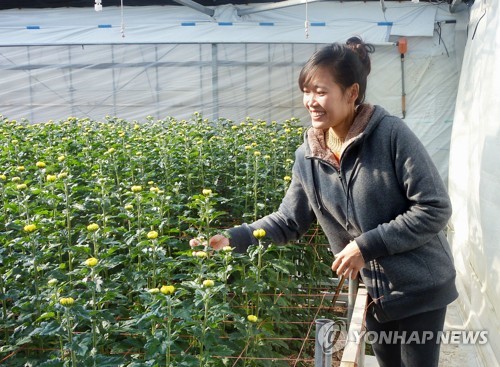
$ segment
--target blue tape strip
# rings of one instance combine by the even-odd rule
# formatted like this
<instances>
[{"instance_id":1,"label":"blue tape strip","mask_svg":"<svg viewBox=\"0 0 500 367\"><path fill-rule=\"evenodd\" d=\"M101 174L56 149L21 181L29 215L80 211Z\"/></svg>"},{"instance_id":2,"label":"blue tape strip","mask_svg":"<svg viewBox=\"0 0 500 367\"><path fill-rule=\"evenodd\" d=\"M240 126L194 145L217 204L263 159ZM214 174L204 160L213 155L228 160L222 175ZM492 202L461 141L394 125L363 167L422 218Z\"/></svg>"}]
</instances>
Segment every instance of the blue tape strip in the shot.
<instances>
[{"instance_id":1,"label":"blue tape strip","mask_svg":"<svg viewBox=\"0 0 500 367\"><path fill-rule=\"evenodd\" d=\"M112 28L112 25L110 24L100 24L99 23L98 28Z\"/></svg>"},{"instance_id":2,"label":"blue tape strip","mask_svg":"<svg viewBox=\"0 0 500 367\"><path fill-rule=\"evenodd\" d=\"M310 25L313 26L326 26L326 22L311 22Z\"/></svg>"},{"instance_id":3,"label":"blue tape strip","mask_svg":"<svg viewBox=\"0 0 500 367\"><path fill-rule=\"evenodd\" d=\"M29 25L25 27L27 28L25 29L31 29L29 30L34 29L40 29L40 26L34 25Z\"/></svg>"},{"instance_id":4,"label":"blue tape strip","mask_svg":"<svg viewBox=\"0 0 500 367\"><path fill-rule=\"evenodd\" d=\"M380 26L392 26L393 24L393 22L378 22L377 25Z\"/></svg>"},{"instance_id":5,"label":"blue tape strip","mask_svg":"<svg viewBox=\"0 0 500 367\"><path fill-rule=\"evenodd\" d=\"M183 22L182 21L181 26L196 26L196 23L194 22Z\"/></svg>"},{"instance_id":6,"label":"blue tape strip","mask_svg":"<svg viewBox=\"0 0 500 367\"><path fill-rule=\"evenodd\" d=\"M259 25L262 26L274 26L274 23L272 22L260 22Z\"/></svg>"},{"instance_id":7,"label":"blue tape strip","mask_svg":"<svg viewBox=\"0 0 500 367\"><path fill-rule=\"evenodd\" d=\"M231 26L234 24L231 22L219 22L218 25L221 26Z\"/></svg>"}]
</instances>

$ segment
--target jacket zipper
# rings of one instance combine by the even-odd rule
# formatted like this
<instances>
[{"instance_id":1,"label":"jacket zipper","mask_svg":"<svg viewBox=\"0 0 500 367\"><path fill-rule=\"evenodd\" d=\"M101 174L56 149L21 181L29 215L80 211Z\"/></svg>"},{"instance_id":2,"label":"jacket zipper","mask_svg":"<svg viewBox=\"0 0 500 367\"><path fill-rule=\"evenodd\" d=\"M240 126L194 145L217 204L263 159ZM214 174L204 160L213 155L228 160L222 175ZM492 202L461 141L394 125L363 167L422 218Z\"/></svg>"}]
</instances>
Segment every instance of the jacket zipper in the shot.
<instances>
[{"instance_id":1,"label":"jacket zipper","mask_svg":"<svg viewBox=\"0 0 500 367\"><path fill-rule=\"evenodd\" d=\"M312 162L316 161L321 162L331 167L336 171L344 192L346 200L345 225L346 231L349 231L350 226L349 217L349 205L350 193L349 186L352 179L355 174L360 162L360 158L359 154L353 165L353 169L351 175L347 181L343 178L341 168L337 169L334 165L327 161L321 158L310 156L305 156L306 159L310 159ZM333 214L324 206L316 188L316 179L314 167L312 167L313 185L314 192L315 196L318 206L318 208L323 215L323 208L331 215ZM360 141L362 139L358 139L346 147L339 159L339 167L341 167L342 158L347 151L352 148L353 145L361 144Z\"/></svg>"}]
</instances>

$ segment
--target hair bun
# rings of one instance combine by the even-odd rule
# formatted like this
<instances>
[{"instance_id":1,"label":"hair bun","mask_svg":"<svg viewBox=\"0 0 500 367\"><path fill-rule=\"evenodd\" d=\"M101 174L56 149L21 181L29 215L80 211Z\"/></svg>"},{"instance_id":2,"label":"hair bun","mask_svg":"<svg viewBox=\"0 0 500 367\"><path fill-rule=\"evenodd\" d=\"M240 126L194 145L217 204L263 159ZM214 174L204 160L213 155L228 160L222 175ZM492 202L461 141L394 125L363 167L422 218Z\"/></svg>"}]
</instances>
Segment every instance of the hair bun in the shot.
<instances>
[{"instance_id":1,"label":"hair bun","mask_svg":"<svg viewBox=\"0 0 500 367\"><path fill-rule=\"evenodd\" d=\"M365 67L368 75L372 67L371 66L369 54L374 52L375 48L373 45L362 42L364 41L360 37L356 36L349 38L346 42L346 46L350 49L354 51L360 58Z\"/></svg>"}]
</instances>

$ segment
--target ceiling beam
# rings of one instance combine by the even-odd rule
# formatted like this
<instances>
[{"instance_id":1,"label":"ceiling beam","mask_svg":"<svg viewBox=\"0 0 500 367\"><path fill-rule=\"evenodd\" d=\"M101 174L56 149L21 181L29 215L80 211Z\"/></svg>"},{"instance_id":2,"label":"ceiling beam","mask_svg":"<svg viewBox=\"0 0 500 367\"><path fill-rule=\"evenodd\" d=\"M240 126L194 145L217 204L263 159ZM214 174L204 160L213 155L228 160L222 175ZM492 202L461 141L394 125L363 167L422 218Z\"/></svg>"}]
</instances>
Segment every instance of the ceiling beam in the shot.
<instances>
[{"instance_id":1,"label":"ceiling beam","mask_svg":"<svg viewBox=\"0 0 500 367\"><path fill-rule=\"evenodd\" d=\"M175 2L193 9L198 11L211 17L215 14L215 10L202 5L194 1L190 0L172 0L175 1Z\"/></svg>"},{"instance_id":2,"label":"ceiling beam","mask_svg":"<svg viewBox=\"0 0 500 367\"><path fill-rule=\"evenodd\" d=\"M323 1L327 1L325 0L284 0L279 2L260 5L255 6L250 8L238 9L236 14L239 16L252 14L269 10L278 9L302 4Z\"/></svg>"}]
</instances>

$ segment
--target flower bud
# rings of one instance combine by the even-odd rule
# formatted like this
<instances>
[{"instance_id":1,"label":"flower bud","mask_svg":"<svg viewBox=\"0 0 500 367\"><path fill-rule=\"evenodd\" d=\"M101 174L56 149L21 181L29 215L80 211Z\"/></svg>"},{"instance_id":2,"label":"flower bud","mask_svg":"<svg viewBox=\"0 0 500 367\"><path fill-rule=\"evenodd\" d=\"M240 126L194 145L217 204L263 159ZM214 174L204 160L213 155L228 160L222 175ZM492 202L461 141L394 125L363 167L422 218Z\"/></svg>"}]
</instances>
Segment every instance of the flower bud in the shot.
<instances>
[{"instance_id":1,"label":"flower bud","mask_svg":"<svg viewBox=\"0 0 500 367\"><path fill-rule=\"evenodd\" d=\"M66 307L70 307L74 305L75 300L71 297L62 297L64 298L60 298L59 303L64 306Z\"/></svg>"},{"instance_id":2,"label":"flower bud","mask_svg":"<svg viewBox=\"0 0 500 367\"><path fill-rule=\"evenodd\" d=\"M55 175L47 175L46 177L46 181L49 182L55 182L57 178L57 176Z\"/></svg>"},{"instance_id":3,"label":"flower bud","mask_svg":"<svg viewBox=\"0 0 500 367\"><path fill-rule=\"evenodd\" d=\"M29 225L25 225L23 229L24 229L25 232L30 233L34 232L37 228L35 224L27 224Z\"/></svg>"},{"instance_id":4,"label":"flower bud","mask_svg":"<svg viewBox=\"0 0 500 367\"><path fill-rule=\"evenodd\" d=\"M138 185L135 185L131 187L131 191L135 193L138 193L142 191L142 186Z\"/></svg>"},{"instance_id":5,"label":"flower bud","mask_svg":"<svg viewBox=\"0 0 500 367\"><path fill-rule=\"evenodd\" d=\"M158 232L156 231L149 231L147 234L147 238L150 239L156 239L158 236Z\"/></svg>"},{"instance_id":6,"label":"flower bud","mask_svg":"<svg viewBox=\"0 0 500 367\"><path fill-rule=\"evenodd\" d=\"M255 315L251 315L253 314L247 316L247 320L250 322L255 323L258 321L258 317Z\"/></svg>"},{"instance_id":7,"label":"flower bud","mask_svg":"<svg viewBox=\"0 0 500 367\"><path fill-rule=\"evenodd\" d=\"M175 287L171 285L163 285L160 289L160 291L162 294L169 295L173 294L175 291Z\"/></svg>"},{"instance_id":8,"label":"flower bud","mask_svg":"<svg viewBox=\"0 0 500 367\"><path fill-rule=\"evenodd\" d=\"M99 225L96 223L92 223L88 225L87 228L88 231L93 232L97 231L99 229Z\"/></svg>"},{"instance_id":9,"label":"flower bud","mask_svg":"<svg viewBox=\"0 0 500 367\"><path fill-rule=\"evenodd\" d=\"M203 287L208 288L213 287L214 285L214 281L210 279L207 279L203 281Z\"/></svg>"},{"instance_id":10,"label":"flower bud","mask_svg":"<svg viewBox=\"0 0 500 367\"><path fill-rule=\"evenodd\" d=\"M199 258L207 258L208 256L207 252L203 251L197 251L195 256Z\"/></svg>"},{"instance_id":11,"label":"flower bud","mask_svg":"<svg viewBox=\"0 0 500 367\"><path fill-rule=\"evenodd\" d=\"M93 267L97 265L98 263L98 259L94 257L92 257L90 258L85 261L85 265L91 267Z\"/></svg>"},{"instance_id":12,"label":"flower bud","mask_svg":"<svg viewBox=\"0 0 500 367\"><path fill-rule=\"evenodd\" d=\"M266 231L263 229L257 229L253 231L253 236L258 239L261 239L265 237L266 235Z\"/></svg>"}]
</instances>

